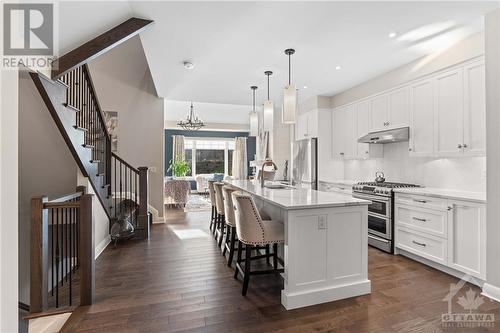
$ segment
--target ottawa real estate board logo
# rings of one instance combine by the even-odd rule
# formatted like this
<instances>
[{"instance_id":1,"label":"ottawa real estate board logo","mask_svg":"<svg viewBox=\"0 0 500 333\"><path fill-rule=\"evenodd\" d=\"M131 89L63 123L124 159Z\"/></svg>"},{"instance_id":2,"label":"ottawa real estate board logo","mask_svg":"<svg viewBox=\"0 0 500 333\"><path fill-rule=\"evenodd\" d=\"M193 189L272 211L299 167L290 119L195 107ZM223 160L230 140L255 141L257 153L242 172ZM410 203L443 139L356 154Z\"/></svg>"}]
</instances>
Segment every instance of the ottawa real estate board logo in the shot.
<instances>
[{"instance_id":1,"label":"ottawa real estate board logo","mask_svg":"<svg viewBox=\"0 0 500 333\"><path fill-rule=\"evenodd\" d=\"M442 328L474 328L495 327L495 318L493 313L488 313L480 309L488 300L480 295L469 286L466 282L474 282L472 277L466 274L461 280L456 283L451 283L449 292L443 300L448 303L448 312L441 315ZM453 306L454 302L460 306L454 311Z\"/></svg>"},{"instance_id":2,"label":"ottawa real estate board logo","mask_svg":"<svg viewBox=\"0 0 500 333\"><path fill-rule=\"evenodd\" d=\"M5 68L14 68L23 65L34 69L45 68L50 68L50 63L54 53L54 4L48 3L3 3L3 51L2 66Z\"/></svg>"}]
</instances>

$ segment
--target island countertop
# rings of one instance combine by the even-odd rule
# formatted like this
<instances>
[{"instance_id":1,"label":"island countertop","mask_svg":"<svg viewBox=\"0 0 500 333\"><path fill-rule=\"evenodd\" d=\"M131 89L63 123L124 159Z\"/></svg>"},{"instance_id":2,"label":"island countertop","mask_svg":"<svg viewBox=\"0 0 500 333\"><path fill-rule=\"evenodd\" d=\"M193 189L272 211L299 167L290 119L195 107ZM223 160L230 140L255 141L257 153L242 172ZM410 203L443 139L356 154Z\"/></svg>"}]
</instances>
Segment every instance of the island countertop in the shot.
<instances>
[{"instance_id":1,"label":"island countertop","mask_svg":"<svg viewBox=\"0 0 500 333\"><path fill-rule=\"evenodd\" d=\"M227 183L243 191L256 196L263 200L287 210L320 208L349 206L358 205L368 205L371 201L355 198L346 194L331 192L325 192L303 188L294 187L288 188L281 188L277 189L271 188L261 187L260 181L252 180L228 180Z\"/></svg>"}]
</instances>

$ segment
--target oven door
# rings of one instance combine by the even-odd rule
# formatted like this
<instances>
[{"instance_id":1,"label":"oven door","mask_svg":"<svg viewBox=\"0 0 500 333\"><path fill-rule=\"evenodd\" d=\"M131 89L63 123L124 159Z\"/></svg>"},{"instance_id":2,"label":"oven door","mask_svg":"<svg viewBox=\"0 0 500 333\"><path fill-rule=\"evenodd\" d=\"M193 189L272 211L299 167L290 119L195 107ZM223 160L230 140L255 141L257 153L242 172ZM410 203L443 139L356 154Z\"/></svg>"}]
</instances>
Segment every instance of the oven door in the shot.
<instances>
[{"instance_id":1,"label":"oven door","mask_svg":"<svg viewBox=\"0 0 500 333\"><path fill-rule=\"evenodd\" d=\"M392 235L391 214L391 199L387 197L383 197L358 193L353 193L353 197L368 200L372 201L371 202L368 207L368 229L369 233L386 239L391 239Z\"/></svg>"}]
</instances>

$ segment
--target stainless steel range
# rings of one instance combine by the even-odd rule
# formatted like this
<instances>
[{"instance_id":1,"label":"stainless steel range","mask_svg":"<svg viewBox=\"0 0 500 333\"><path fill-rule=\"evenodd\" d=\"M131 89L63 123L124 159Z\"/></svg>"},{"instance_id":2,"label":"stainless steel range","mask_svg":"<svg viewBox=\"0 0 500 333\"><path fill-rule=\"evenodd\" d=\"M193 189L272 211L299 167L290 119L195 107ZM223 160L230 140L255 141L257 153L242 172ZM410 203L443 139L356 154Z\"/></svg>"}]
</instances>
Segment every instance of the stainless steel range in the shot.
<instances>
[{"instance_id":1,"label":"stainless steel range","mask_svg":"<svg viewBox=\"0 0 500 333\"><path fill-rule=\"evenodd\" d=\"M393 189L398 188L402 188L419 187L419 185L401 183L397 183L381 181L378 177L378 182L360 182L353 186L353 197L369 200L372 202L368 207L368 243L373 246L390 253L394 252L393 236L394 232L394 193Z\"/></svg>"}]
</instances>

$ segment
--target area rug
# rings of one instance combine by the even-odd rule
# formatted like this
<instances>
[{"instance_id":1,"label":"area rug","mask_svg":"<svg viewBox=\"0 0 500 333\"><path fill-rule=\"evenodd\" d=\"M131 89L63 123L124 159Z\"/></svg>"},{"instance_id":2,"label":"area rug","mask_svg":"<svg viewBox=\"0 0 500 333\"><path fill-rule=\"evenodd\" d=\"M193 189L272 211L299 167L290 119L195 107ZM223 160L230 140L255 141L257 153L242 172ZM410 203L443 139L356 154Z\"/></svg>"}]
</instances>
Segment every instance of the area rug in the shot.
<instances>
[{"instance_id":1,"label":"area rug","mask_svg":"<svg viewBox=\"0 0 500 333\"><path fill-rule=\"evenodd\" d=\"M210 211L212 207L208 197L206 197L194 194L195 195L190 195L189 199L185 207L184 208L184 212L195 212L206 211Z\"/></svg>"}]
</instances>

